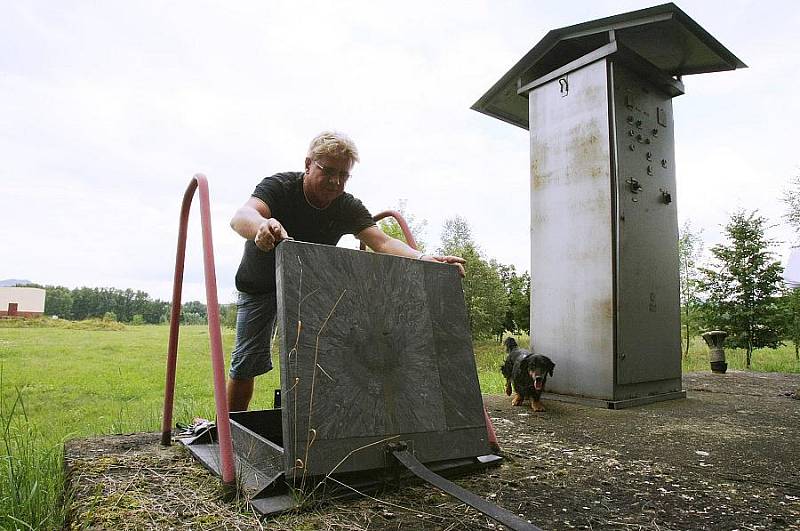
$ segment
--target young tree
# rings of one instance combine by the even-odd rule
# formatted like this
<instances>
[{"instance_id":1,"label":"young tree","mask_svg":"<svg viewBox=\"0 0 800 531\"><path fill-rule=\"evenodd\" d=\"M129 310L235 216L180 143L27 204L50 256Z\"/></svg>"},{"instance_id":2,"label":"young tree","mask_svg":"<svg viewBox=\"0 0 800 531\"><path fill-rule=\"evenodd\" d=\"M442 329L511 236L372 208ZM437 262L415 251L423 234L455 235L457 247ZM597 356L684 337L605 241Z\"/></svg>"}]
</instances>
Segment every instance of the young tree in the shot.
<instances>
[{"instance_id":1,"label":"young tree","mask_svg":"<svg viewBox=\"0 0 800 531\"><path fill-rule=\"evenodd\" d=\"M417 221L414 215L407 212L406 206L408 201L401 199L399 205L396 209L404 218L412 235L416 241L418 250L425 251L426 244L423 239L424 232L427 225L427 220ZM388 235L404 242L408 243L398 222L394 217L390 217L380 220L378 223L379 228Z\"/></svg>"},{"instance_id":2,"label":"young tree","mask_svg":"<svg viewBox=\"0 0 800 531\"><path fill-rule=\"evenodd\" d=\"M168 314L170 308L170 304L164 301L158 300L149 300L144 306L141 311L145 321L150 324L159 324L163 321L168 321ZM165 318L165 313L167 318Z\"/></svg>"},{"instance_id":3,"label":"young tree","mask_svg":"<svg viewBox=\"0 0 800 531\"><path fill-rule=\"evenodd\" d=\"M484 259L472 239L471 230L467 221L457 215L456 217L445 221L441 239L442 243L438 252L447 255L457 255L466 259L466 275L462 282L470 327L473 338L481 338L490 337L503 323L508 306L508 299L497 267Z\"/></svg>"},{"instance_id":4,"label":"young tree","mask_svg":"<svg viewBox=\"0 0 800 531\"><path fill-rule=\"evenodd\" d=\"M83 320L92 317L101 317L110 308L103 308L99 301L99 296L97 288L80 287L72 290L72 296L73 300L72 309L72 319L77 320Z\"/></svg>"},{"instance_id":5,"label":"young tree","mask_svg":"<svg viewBox=\"0 0 800 531\"><path fill-rule=\"evenodd\" d=\"M453 218L445 220L442 231L441 240L441 244L439 252L443 254L456 254L462 250L468 248L475 248L470 227L467 221L458 215Z\"/></svg>"},{"instance_id":6,"label":"young tree","mask_svg":"<svg viewBox=\"0 0 800 531\"><path fill-rule=\"evenodd\" d=\"M691 222L687 220L681 228L679 234L678 246L680 274L680 293L681 313L682 335L684 335L684 356L687 356L691 337L696 335L699 331L699 319L698 310L701 302L699 298L699 279L698 262L702 252L703 243L700 234L692 229Z\"/></svg>"},{"instance_id":7,"label":"young tree","mask_svg":"<svg viewBox=\"0 0 800 531\"><path fill-rule=\"evenodd\" d=\"M227 328L235 329L236 325L237 317L237 307L236 303L232 303L228 304L221 304L219 309L221 325Z\"/></svg>"},{"instance_id":8,"label":"young tree","mask_svg":"<svg viewBox=\"0 0 800 531\"><path fill-rule=\"evenodd\" d=\"M524 332L529 334L530 328L530 275L526 272L518 276L515 266L499 264L493 260L491 264L498 272L507 295L509 304L502 326L495 331L498 341L502 341L502 334L506 331L517 333Z\"/></svg>"},{"instance_id":9,"label":"young tree","mask_svg":"<svg viewBox=\"0 0 800 531\"><path fill-rule=\"evenodd\" d=\"M783 200L787 206L787 212L785 216L790 225L796 230L796 234L800 234L800 176L795 176L790 182L789 188L784 191ZM800 237L797 236L796 245L800 245Z\"/></svg>"},{"instance_id":10,"label":"young tree","mask_svg":"<svg viewBox=\"0 0 800 531\"><path fill-rule=\"evenodd\" d=\"M517 325L517 332L523 332L530 335L530 321L531 281L530 274L526 271L516 277L516 284L511 294L510 302L514 316L514 319Z\"/></svg>"},{"instance_id":11,"label":"young tree","mask_svg":"<svg viewBox=\"0 0 800 531\"><path fill-rule=\"evenodd\" d=\"M725 228L729 243L716 245L710 249L716 261L711 268L701 268L703 275L702 286L707 298L707 325L728 332L728 343L733 347L746 349L746 367L750 367L753 349L765 347L775 348L780 345L781 331L781 322L777 296L780 292L782 281L782 267L769 248L776 243L765 236L767 220L755 211L748 214L743 211L738 211L732 215Z\"/></svg>"},{"instance_id":12,"label":"young tree","mask_svg":"<svg viewBox=\"0 0 800 531\"><path fill-rule=\"evenodd\" d=\"M207 323L207 308L205 304L199 301L189 301L182 304L181 311L181 324L203 324Z\"/></svg>"}]
</instances>

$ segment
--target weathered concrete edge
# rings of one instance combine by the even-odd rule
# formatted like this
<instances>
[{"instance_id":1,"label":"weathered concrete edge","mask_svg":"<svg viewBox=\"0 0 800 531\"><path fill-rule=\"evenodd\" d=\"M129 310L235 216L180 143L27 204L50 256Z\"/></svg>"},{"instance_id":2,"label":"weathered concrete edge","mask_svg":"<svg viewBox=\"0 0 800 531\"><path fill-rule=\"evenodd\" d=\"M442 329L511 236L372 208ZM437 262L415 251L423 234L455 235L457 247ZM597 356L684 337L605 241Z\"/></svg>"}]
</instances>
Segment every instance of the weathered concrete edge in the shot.
<instances>
[{"instance_id":1,"label":"weathered concrete edge","mask_svg":"<svg viewBox=\"0 0 800 531\"><path fill-rule=\"evenodd\" d=\"M543 393L543 398L556 401L578 404L593 407L607 409L622 409L639 406L662 401L680 399L686 398L687 394L685 390L658 394L643 397L623 400L609 400L552 393Z\"/></svg>"}]
</instances>

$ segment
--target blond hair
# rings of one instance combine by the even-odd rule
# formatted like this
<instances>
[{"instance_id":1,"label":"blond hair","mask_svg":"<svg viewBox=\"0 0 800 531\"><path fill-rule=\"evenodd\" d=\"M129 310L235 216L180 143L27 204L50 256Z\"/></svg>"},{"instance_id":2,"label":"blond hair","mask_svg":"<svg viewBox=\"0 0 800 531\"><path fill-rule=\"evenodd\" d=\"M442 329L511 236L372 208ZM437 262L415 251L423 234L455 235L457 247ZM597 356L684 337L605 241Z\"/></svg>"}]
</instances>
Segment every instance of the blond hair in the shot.
<instances>
[{"instance_id":1,"label":"blond hair","mask_svg":"<svg viewBox=\"0 0 800 531\"><path fill-rule=\"evenodd\" d=\"M312 140L309 146L307 157L315 160L322 156L326 156L336 158L344 158L349 160L353 163L360 161L357 148L354 142L345 134L335 131L323 131Z\"/></svg>"}]
</instances>

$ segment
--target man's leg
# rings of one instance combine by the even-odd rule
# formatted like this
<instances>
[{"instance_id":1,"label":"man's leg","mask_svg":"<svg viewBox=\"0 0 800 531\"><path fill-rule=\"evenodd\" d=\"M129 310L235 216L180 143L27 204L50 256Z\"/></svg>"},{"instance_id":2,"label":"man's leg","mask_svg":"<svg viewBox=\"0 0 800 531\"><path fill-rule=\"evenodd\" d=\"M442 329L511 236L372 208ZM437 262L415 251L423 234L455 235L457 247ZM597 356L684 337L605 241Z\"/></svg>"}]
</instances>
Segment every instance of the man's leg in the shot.
<instances>
[{"instance_id":1,"label":"man's leg","mask_svg":"<svg viewBox=\"0 0 800 531\"><path fill-rule=\"evenodd\" d=\"M235 344L231 356L231 365L227 387L227 400L229 411L246 411L253 396L254 388L254 377L267 372L272 369L270 357L270 342L275 325L276 305L274 294L256 295L240 293L237 305L237 320Z\"/></svg>"},{"instance_id":2,"label":"man's leg","mask_svg":"<svg viewBox=\"0 0 800 531\"><path fill-rule=\"evenodd\" d=\"M227 386L227 390L228 408L230 412L239 411L246 411L252 398L254 389L254 378L242 378L244 379L229 378Z\"/></svg>"}]
</instances>

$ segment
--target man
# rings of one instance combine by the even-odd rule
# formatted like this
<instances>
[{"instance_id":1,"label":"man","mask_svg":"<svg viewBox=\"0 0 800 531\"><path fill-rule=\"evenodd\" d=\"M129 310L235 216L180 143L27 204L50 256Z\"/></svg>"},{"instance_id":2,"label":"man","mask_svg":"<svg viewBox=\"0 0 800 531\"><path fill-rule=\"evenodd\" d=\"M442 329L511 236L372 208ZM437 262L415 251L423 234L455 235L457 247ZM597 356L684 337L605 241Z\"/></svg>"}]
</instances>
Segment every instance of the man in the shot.
<instances>
[{"instance_id":1,"label":"man","mask_svg":"<svg viewBox=\"0 0 800 531\"><path fill-rule=\"evenodd\" d=\"M231 227L246 240L244 254L236 276L236 286L240 294L237 306L236 342L231 358L230 378L228 382L228 405L230 411L242 411L248 408L254 389L254 377L271 370L270 341L274 330L276 311L275 260L274 247L280 241L291 237L301 241L335 245L344 234L352 234L376 252L455 265L463 277L465 259L453 256L431 256L412 249L402 241L389 237L377 227L369 212L359 200L344 191L353 166L359 160L356 145L343 133L325 131L312 140L304 162L305 171L281 173L262 179L251 196L232 218Z\"/></svg>"}]
</instances>

